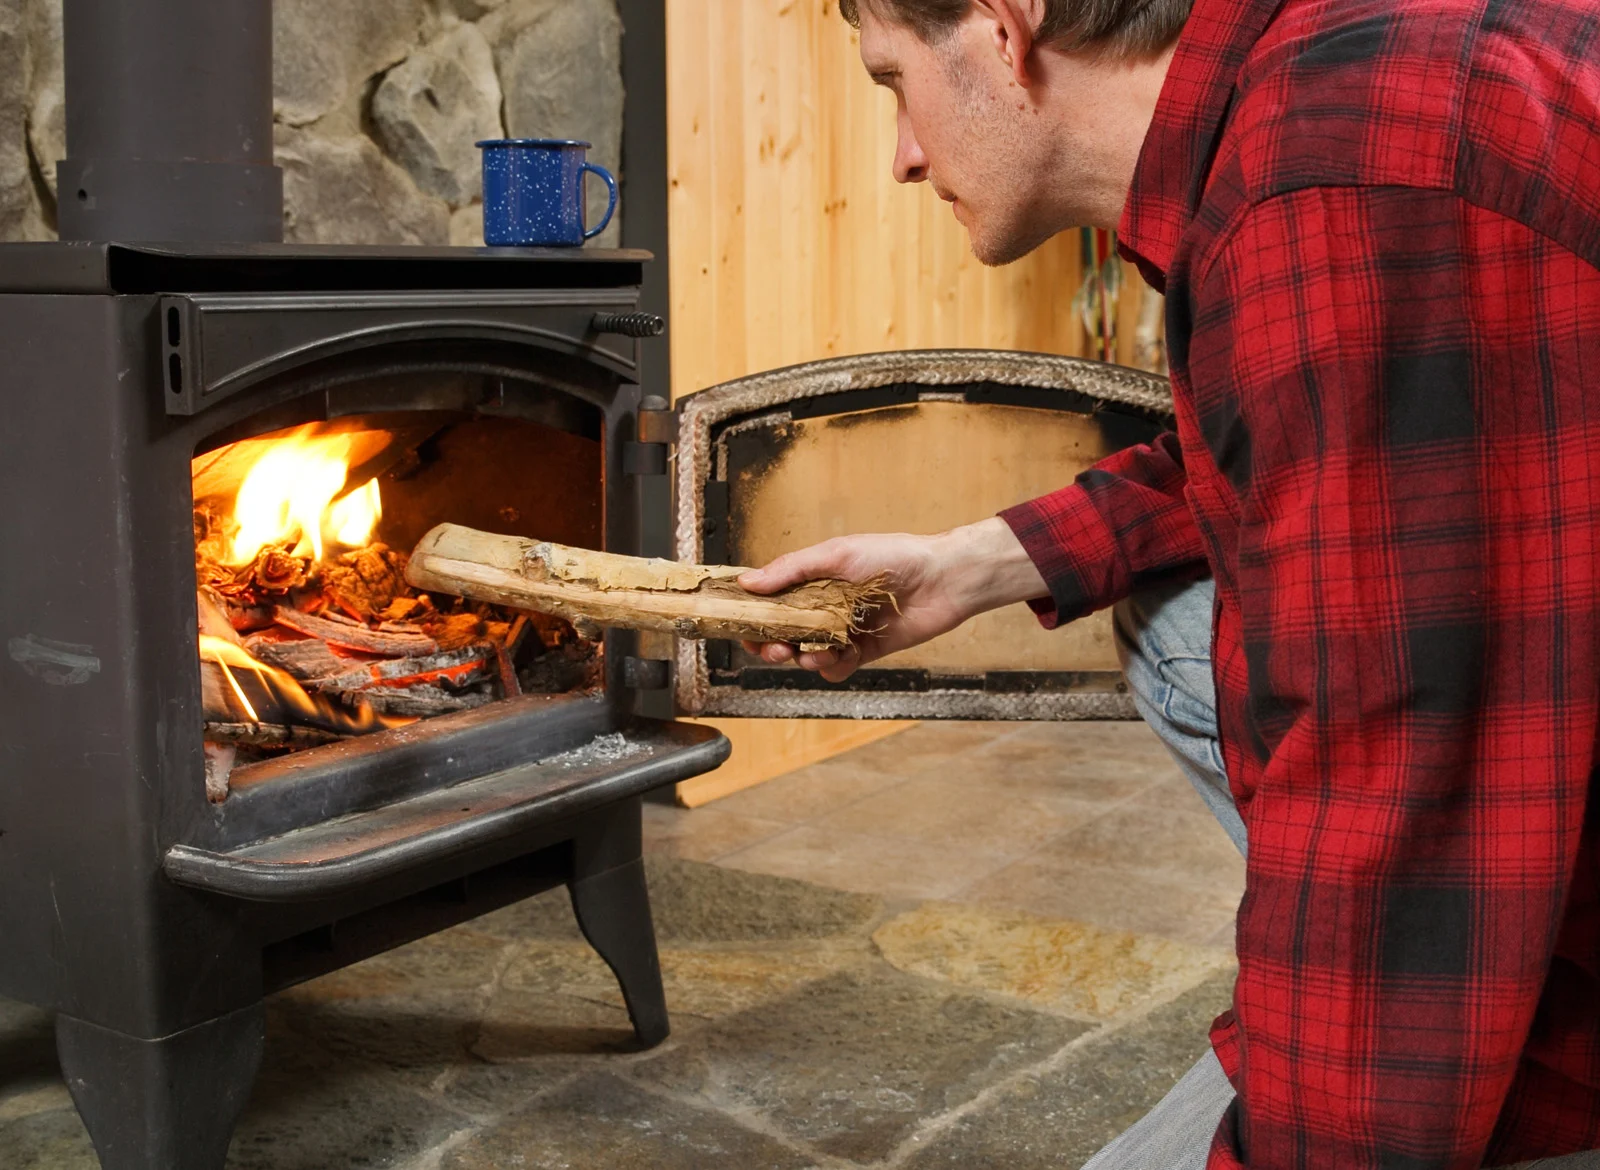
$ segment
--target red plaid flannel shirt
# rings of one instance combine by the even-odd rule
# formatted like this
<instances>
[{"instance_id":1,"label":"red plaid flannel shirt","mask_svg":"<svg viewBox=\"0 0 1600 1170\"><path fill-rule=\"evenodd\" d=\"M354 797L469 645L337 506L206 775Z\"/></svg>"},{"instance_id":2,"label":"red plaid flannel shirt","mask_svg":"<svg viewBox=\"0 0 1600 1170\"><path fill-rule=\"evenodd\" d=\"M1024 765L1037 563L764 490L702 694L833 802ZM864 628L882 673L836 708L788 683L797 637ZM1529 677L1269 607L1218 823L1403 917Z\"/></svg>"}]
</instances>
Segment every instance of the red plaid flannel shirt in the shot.
<instances>
[{"instance_id":1,"label":"red plaid flannel shirt","mask_svg":"<svg viewBox=\"0 0 1600 1170\"><path fill-rule=\"evenodd\" d=\"M1224 757L1250 840L1234 1010L1218 1021L1212 1041L1240 1096L1218 1130L1209 1167L1467 1169L1600 1146L1600 803L1591 805L1600 729L1600 3L1577 0L1199 0L1177 48L1120 227L1126 252L1166 294L1177 434L1112 456L1060 492L1004 513L1051 585L1047 626L1113 603L1144 584L1207 564L1217 583L1214 659Z\"/></svg>"}]
</instances>

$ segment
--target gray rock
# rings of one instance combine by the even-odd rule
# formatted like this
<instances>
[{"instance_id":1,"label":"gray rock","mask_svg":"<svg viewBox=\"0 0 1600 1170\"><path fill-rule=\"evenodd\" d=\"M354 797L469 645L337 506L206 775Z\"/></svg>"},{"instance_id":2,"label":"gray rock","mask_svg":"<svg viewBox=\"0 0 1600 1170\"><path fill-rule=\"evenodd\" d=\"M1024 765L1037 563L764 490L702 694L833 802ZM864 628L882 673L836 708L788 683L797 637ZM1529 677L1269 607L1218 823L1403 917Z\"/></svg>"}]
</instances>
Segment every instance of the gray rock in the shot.
<instances>
[{"instance_id":1,"label":"gray rock","mask_svg":"<svg viewBox=\"0 0 1600 1170\"><path fill-rule=\"evenodd\" d=\"M444 1155L441 1170L494 1170L517 1165L532 1170L565 1170L576 1167L603 1167L607 1170L711 1170L736 1167L740 1170L800 1170L814 1166L813 1161L729 1119L646 1093L609 1074L594 1074L556 1092Z\"/></svg>"},{"instance_id":2,"label":"gray rock","mask_svg":"<svg viewBox=\"0 0 1600 1170\"><path fill-rule=\"evenodd\" d=\"M473 202L452 212L449 233L449 243L453 246L476 247L484 245L483 230L483 207L480 199Z\"/></svg>"},{"instance_id":3,"label":"gray rock","mask_svg":"<svg viewBox=\"0 0 1600 1170\"><path fill-rule=\"evenodd\" d=\"M4 1150L4 1164L8 1170L99 1170L100 1165L81 1120L72 1108L60 1108L44 1113L34 1114L12 1121L0 1121L0 1150Z\"/></svg>"},{"instance_id":4,"label":"gray rock","mask_svg":"<svg viewBox=\"0 0 1600 1170\"><path fill-rule=\"evenodd\" d=\"M632 1076L674 1095L737 1116L757 1116L763 1123L838 1158L867 1163L884 1159L922 1123L963 1103L1011 1073L1045 1059L1088 1028L1084 1024L997 1003L903 976L882 965L869 974L849 972L815 981L774 1002L764 1003L683 1040L676 1049L635 1065Z\"/></svg>"},{"instance_id":5,"label":"gray rock","mask_svg":"<svg viewBox=\"0 0 1600 1170\"><path fill-rule=\"evenodd\" d=\"M62 11L62 0L28 0L28 41L32 67L27 109L28 140L40 175L53 200L56 190L56 164L66 156ZM51 206L47 212L53 218L54 210Z\"/></svg>"},{"instance_id":6,"label":"gray rock","mask_svg":"<svg viewBox=\"0 0 1600 1170\"><path fill-rule=\"evenodd\" d=\"M323 136L312 129L278 128L276 159L285 172L285 241L300 243L384 244L445 244L449 237L449 208L443 200L422 193L407 175L368 138L358 135Z\"/></svg>"},{"instance_id":7,"label":"gray rock","mask_svg":"<svg viewBox=\"0 0 1600 1170\"><path fill-rule=\"evenodd\" d=\"M466 21L475 21L504 4L506 0L438 0L441 10Z\"/></svg>"},{"instance_id":8,"label":"gray rock","mask_svg":"<svg viewBox=\"0 0 1600 1170\"><path fill-rule=\"evenodd\" d=\"M334 110L364 88L370 79L403 60L436 26L438 17L425 0L274 0L274 70L275 112L279 121L295 126L307 125Z\"/></svg>"},{"instance_id":9,"label":"gray rock","mask_svg":"<svg viewBox=\"0 0 1600 1170\"><path fill-rule=\"evenodd\" d=\"M1042 1076L1019 1081L979 1110L966 1114L908 1163L915 1170L963 1170L977 1166L1003 1166L1011 1170L1040 1170L1079 1166L1153 1107L1208 1047L1208 1029L1215 1016L1230 1007L1234 973L1218 974L1140 1021L1089 1039L1066 1062Z\"/></svg>"},{"instance_id":10,"label":"gray rock","mask_svg":"<svg viewBox=\"0 0 1600 1170\"><path fill-rule=\"evenodd\" d=\"M0 240L22 240L48 238L48 231L28 152L26 118L28 88L31 78L31 58L27 38L27 16L24 0L0 0Z\"/></svg>"},{"instance_id":11,"label":"gray rock","mask_svg":"<svg viewBox=\"0 0 1600 1170\"><path fill-rule=\"evenodd\" d=\"M856 936L865 941L870 926L884 908L880 899L781 877L752 873L663 856L649 856L646 865L655 932L662 946L705 943L799 941ZM510 941L537 940L582 940L565 887L559 887L476 920L473 929Z\"/></svg>"},{"instance_id":12,"label":"gray rock","mask_svg":"<svg viewBox=\"0 0 1600 1170\"><path fill-rule=\"evenodd\" d=\"M427 44L385 75L372 98L372 118L380 141L390 156L406 170L422 191L440 197L457 209L481 195L481 162L475 141L502 136L500 113L502 95L489 45L475 24L460 24Z\"/></svg>"},{"instance_id":13,"label":"gray rock","mask_svg":"<svg viewBox=\"0 0 1600 1170\"><path fill-rule=\"evenodd\" d=\"M866 936L869 924L883 911L882 901L874 897L827 888L806 882L667 857L649 857L646 864L657 933L663 944L822 939L851 935Z\"/></svg>"},{"instance_id":14,"label":"gray rock","mask_svg":"<svg viewBox=\"0 0 1600 1170\"><path fill-rule=\"evenodd\" d=\"M505 126L510 136L584 139L592 144L589 160L619 173L624 95L621 73L621 23L614 0L511 0L485 17L480 24L493 50L505 99ZM591 177L587 199L588 224L598 223L608 203L603 183ZM613 246L619 238L620 208L612 226L595 241L600 246Z\"/></svg>"},{"instance_id":15,"label":"gray rock","mask_svg":"<svg viewBox=\"0 0 1600 1170\"><path fill-rule=\"evenodd\" d=\"M358 1167L394 1166L471 1127L471 1120L450 1105L399 1082L392 1072L346 1056L331 1054L316 1041L298 1032L278 1030L269 1024L263 1068L232 1142L227 1170L354 1170Z\"/></svg>"}]
</instances>

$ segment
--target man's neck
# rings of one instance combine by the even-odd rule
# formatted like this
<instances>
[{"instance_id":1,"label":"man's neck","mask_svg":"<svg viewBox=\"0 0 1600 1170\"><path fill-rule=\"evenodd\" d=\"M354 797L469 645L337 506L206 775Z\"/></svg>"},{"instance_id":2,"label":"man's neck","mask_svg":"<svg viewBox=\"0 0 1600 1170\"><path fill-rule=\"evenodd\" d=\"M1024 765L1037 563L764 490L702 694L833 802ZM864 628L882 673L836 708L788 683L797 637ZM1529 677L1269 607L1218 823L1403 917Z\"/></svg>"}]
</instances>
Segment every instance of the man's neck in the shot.
<instances>
[{"instance_id":1,"label":"man's neck","mask_svg":"<svg viewBox=\"0 0 1600 1170\"><path fill-rule=\"evenodd\" d=\"M1037 50L1040 83L1037 90L1041 116L1064 130L1056 137L1061 146L1049 160L1057 181L1051 187L1063 195L1057 208L1062 230L1077 226L1117 227L1131 188L1142 147L1152 121L1173 53L1171 47L1156 57L1132 60Z\"/></svg>"}]
</instances>

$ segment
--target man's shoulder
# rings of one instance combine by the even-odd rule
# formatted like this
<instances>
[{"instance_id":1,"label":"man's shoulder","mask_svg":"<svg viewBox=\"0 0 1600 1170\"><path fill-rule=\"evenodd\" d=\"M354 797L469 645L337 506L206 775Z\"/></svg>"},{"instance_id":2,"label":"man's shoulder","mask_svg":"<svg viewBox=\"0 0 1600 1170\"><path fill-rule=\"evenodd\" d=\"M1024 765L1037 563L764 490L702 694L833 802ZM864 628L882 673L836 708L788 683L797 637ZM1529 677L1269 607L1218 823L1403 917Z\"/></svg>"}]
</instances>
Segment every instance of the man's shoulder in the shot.
<instances>
[{"instance_id":1,"label":"man's shoulder","mask_svg":"<svg viewBox=\"0 0 1600 1170\"><path fill-rule=\"evenodd\" d=\"M1288 0L1243 66L1214 173L1231 176L1217 196L1252 203L1311 186L1394 186L1454 191L1475 202L1517 219L1565 218L1568 235L1589 233L1600 248L1600 5L1584 0ZM1558 190L1570 206L1546 198Z\"/></svg>"}]
</instances>

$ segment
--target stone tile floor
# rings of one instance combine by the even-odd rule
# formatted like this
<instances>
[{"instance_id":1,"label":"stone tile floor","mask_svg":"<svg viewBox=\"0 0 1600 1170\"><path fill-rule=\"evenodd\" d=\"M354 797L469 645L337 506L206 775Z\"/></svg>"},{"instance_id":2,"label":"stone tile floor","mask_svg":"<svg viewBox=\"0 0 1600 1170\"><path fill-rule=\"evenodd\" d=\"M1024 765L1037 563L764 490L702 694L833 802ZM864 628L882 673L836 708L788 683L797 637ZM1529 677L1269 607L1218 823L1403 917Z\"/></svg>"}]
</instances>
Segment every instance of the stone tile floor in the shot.
<instances>
[{"instance_id":1,"label":"stone tile floor","mask_svg":"<svg viewBox=\"0 0 1600 1170\"><path fill-rule=\"evenodd\" d=\"M650 876L675 1035L656 1050L637 1051L612 976L581 940L559 890L271 999L266 1066L230 1154L229 1170L499 1170L846 1168L1004 1170L1076 1166L1148 1109L1203 1049L1208 1021L1228 1003L1233 964L1227 931L1243 867L1158 744L1140 724L1059 726L925 725L697 811L649 806ZM0 1170L90 1170L97 1164L54 1064L50 1024L44 1014L0 1001Z\"/></svg>"},{"instance_id":2,"label":"stone tile floor","mask_svg":"<svg viewBox=\"0 0 1600 1170\"><path fill-rule=\"evenodd\" d=\"M1143 723L1061 724L927 723L693 811L658 805L647 808L647 827L657 848L677 856L893 898L969 901L1209 946L1231 948L1233 919L1244 878L1244 862L1154 735Z\"/></svg>"}]
</instances>

